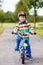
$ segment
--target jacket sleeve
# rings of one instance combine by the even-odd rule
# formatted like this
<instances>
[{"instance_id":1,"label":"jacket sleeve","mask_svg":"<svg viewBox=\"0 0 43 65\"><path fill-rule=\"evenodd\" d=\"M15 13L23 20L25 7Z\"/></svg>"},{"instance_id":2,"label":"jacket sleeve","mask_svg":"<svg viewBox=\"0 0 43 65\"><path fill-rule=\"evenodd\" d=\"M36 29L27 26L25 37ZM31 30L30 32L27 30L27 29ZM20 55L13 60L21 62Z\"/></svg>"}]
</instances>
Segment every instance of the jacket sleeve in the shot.
<instances>
[{"instance_id":1,"label":"jacket sleeve","mask_svg":"<svg viewBox=\"0 0 43 65\"><path fill-rule=\"evenodd\" d=\"M31 25L29 28L29 32L34 33L34 29Z\"/></svg>"},{"instance_id":2,"label":"jacket sleeve","mask_svg":"<svg viewBox=\"0 0 43 65\"><path fill-rule=\"evenodd\" d=\"M17 33L19 29L18 27L19 27L17 23L14 29L14 33Z\"/></svg>"}]
</instances>

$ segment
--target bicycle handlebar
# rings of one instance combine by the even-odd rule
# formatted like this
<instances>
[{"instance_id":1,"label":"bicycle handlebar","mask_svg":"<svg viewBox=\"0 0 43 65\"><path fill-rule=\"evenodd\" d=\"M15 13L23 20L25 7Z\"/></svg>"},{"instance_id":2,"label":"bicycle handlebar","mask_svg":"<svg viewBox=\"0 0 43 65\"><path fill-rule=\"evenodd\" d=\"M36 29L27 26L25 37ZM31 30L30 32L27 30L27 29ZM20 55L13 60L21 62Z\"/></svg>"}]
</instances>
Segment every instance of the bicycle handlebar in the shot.
<instances>
[{"instance_id":1,"label":"bicycle handlebar","mask_svg":"<svg viewBox=\"0 0 43 65\"><path fill-rule=\"evenodd\" d=\"M16 33L12 32L12 34L17 34L15 35L20 34L23 36L27 36L28 35L21 32ZM33 33L29 32L29 34L34 35L36 35L36 32Z\"/></svg>"}]
</instances>

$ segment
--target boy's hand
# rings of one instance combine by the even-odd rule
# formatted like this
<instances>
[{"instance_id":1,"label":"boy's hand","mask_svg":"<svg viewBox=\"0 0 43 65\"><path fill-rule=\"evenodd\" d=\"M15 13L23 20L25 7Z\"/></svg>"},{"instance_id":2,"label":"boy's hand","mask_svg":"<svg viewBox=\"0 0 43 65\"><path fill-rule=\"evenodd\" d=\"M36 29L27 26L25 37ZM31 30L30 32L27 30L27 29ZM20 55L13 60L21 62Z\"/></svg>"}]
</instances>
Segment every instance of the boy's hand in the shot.
<instances>
[{"instance_id":1,"label":"boy's hand","mask_svg":"<svg viewBox=\"0 0 43 65\"><path fill-rule=\"evenodd\" d=\"M30 34L35 35L36 35L36 32L33 33L29 32Z\"/></svg>"},{"instance_id":2,"label":"boy's hand","mask_svg":"<svg viewBox=\"0 0 43 65\"><path fill-rule=\"evenodd\" d=\"M35 33L31 33L34 35L36 35L36 32L33 32Z\"/></svg>"}]
</instances>

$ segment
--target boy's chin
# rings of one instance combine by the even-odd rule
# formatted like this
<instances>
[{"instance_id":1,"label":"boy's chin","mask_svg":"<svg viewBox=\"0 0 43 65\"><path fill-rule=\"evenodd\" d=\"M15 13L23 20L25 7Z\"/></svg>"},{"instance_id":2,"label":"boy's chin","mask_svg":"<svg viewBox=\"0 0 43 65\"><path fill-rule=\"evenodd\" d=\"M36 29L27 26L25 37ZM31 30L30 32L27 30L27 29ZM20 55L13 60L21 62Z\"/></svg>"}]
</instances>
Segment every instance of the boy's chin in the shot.
<instances>
[{"instance_id":1,"label":"boy's chin","mask_svg":"<svg viewBox=\"0 0 43 65\"><path fill-rule=\"evenodd\" d=\"M26 20L23 20L19 22L24 22Z\"/></svg>"}]
</instances>

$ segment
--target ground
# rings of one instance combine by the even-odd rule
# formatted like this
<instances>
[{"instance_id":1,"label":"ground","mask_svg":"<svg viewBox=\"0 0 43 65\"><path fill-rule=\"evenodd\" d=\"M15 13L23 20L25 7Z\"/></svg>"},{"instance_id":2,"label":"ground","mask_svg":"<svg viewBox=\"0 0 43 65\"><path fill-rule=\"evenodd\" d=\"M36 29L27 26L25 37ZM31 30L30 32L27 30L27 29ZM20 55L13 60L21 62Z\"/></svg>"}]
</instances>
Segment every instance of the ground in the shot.
<instances>
[{"instance_id":1,"label":"ground","mask_svg":"<svg viewBox=\"0 0 43 65\"><path fill-rule=\"evenodd\" d=\"M15 52L14 49L16 36L11 34L11 33L13 30L13 28L8 28L7 29L6 28L2 34L1 36L0 34L0 65L22 65L20 57L19 52ZM25 65L43 65L43 38L40 37L36 35L31 36L33 35L30 35L30 43L32 52L33 60L32 61L26 60L25 61Z\"/></svg>"}]
</instances>

